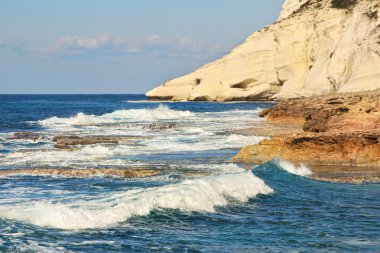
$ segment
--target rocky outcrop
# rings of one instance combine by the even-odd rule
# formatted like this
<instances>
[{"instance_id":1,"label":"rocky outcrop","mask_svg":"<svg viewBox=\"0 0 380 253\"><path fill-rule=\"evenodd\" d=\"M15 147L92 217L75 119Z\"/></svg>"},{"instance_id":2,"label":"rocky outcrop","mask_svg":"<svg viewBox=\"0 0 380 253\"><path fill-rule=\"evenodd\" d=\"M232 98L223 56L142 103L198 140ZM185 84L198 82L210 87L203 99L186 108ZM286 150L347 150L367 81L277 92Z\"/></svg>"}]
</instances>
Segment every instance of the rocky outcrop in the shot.
<instances>
[{"instance_id":1,"label":"rocky outcrop","mask_svg":"<svg viewBox=\"0 0 380 253\"><path fill-rule=\"evenodd\" d=\"M296 163L302 163L312 165L350 165L359 166L380 165L380 131L370 131L366 132L355 132L331 134L332 133L314 134L303 134L287 137L276 137L270 140L265 140L256 145L248 146L243 148L234 159L235 162L255 163L256 164L266 163L276 157Z\"/></svg>"},{"instance_id":2,"label":"rocky outcrop","mask_svg":"<svg viewBox=\"0 0 380 253\"><path fill-rule=\"evenodd\" d=\"M265 111L261 116L267 116L268 121L272 123L277 123L283 125L298 123L304 125L304 130L312 132L323 132L337 130L337 131L354 130L365 130L376 129L379 123L380 103L380 89L370 92L335 94L308 98L306 99L292 99L284 100L277 104L272 108Z\"/></svg>"},{"instance_id":3,"label":"rocky outcrop","mask_svg":"<svg viewBox=\"0 0 380 253\"><path fill-rule=\"evenodd\" d=\"M376 166L342 166L336 165L332 166L318 165L313 165L310 169L314 172L311 176L313 179L332 182L341 183L356 183L354 184L363 183L371 183L375 182L376 183L380 182L380 167Z\"/></svg>"},{"instance_id":4,"label":"rocky outcrop","mask_svg":"<svg viewBox=\"0 0 380 253\"><path fill-rule=\"evenodd\" d=\"M132 140L140 139L144 139L144 137L132 136L127 137L109 136L78 136L72 135L74 136L56 136L52 138L55 143L54 147L60 149L65 149L70 148L74 146L81 145L106 144L126 144L131 143Z\"/></svg>"},{"instance_id":5,"label":"rocky outcrop","mask_svg":"<svg viewBox=\"0 0 380 253\"><path fill-rule=\"evenodd\" d=\"M281 15L275 23L254 33L242 44L235 48L227 55L222 58L204 66L192 73L169 81L145 94L152 99L192 100L197 101L211 100L220 101L245 100L262 100L312 96L333 93L355 92L380 89L380 11L380 4L378 0L286 0Z\"/></svg>"},{"instance_id":6,"label":"rocky outcrop","mask_svg":"<svg viewBox=\"0 0 380 253\"><path fill-rule=\"evenodd\" d=\"M175 123L153 123L151 124L144 125L143 124L142 129L161 130L172 129L177 127L178 125Z\"/></svg>"},{"instance_id":7,"label":"rocky outcrop","mask_svg":"<svg viewBox=\"0 0 380 253\"><path fill-rule=\"evenodd\" d=\"M32 169L20 169L4 170L0 170L0 177L10 176L17 175L23 175L44 176L48 175L53 176L74 177L79 178L83 178L99 176L108 176L126 178L139 178L153 176L162 172L158 170L146 169L133 169L135 170L127 169L101 169L97 168L93 169L79 169L57 168L53 169L45 168L34 168Z\"/></svg>"},{"instance_id":8,"label":"rocky outcrop","mask_svg":"<svg viewBox=\"0 0 380 253\"><path fill-rule=\"evenodd\" d=\"M16 132L9 138L7 139L12 140L27 140L34 141L34 142L43 137L41 134L32 132Z\"/></svg>"},{"instance_id":9,"label":"rocky outcrop","mask_svg":"<svg viewBox=\"0 0 380 253\"><path fill-rule=\"evenodd\" d=\"M294 99L283 101L273 107L267 114L268 120L273 123L290 124L299 123L303 124L304 133L278 136L270 140L265 140L256 145L244 147L233 160L237 162L264 163L278 157L296 163L304 163L312 165L343 165L380 166L380 90L371 92L340 94L312 98Z\"/></svg>"}]
</instances>

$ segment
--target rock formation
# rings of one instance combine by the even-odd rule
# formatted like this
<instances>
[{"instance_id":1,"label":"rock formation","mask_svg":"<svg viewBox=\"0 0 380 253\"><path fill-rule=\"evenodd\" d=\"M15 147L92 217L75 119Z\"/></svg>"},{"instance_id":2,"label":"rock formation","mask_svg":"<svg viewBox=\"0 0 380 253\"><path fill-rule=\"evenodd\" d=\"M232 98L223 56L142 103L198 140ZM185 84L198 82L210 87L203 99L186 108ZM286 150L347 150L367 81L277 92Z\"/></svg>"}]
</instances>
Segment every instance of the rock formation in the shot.
<instances>
[{"instance_id":1,"label":"rock formation","mask_svg":"<svg viewBox=\"0 0 380 253\"><path fill-rule=\"evenodd\" d=\"M106 144L129 144L133 140L145 139L145 137L133 136L98 136L79 136L74 135L70 136L57 136L53 137L53 142L56 142L55 143L54 147L60 149L69 149L73 147L73 146L82 145Z\"/></svg>"},{"instance_id":2,"label":"rock formation","mask_svg":"<svg viewBox=\"0 0 380 253\"><path fill-rule=\"evenodd\" d=\"M272 110L267 111L267 117L270 122L284 124L290 124L299 123L303 124L304 133L274 137L270 140L265 140L256 145L244 147L233 160L237 162L264 163L278 157L296 163L305 163L311 165L343 165L380 166L380 90L370 92L337 94L321 97L292 99L283 101L274 106Z\"/></svg>"},{"instance_id":3,"label":"rock formation","mask_svg":"<svg viewBox=\"0 0 380 253\"><path fill-rule=\"evenodd\" d=\"M58 168L31 168L29 169L20 169L0 170L0 177L4 177L18 175L24 175L43 176L50 175L68 177L85 178L89 177L104 176L108 176L126 178L138 178L154 176L160 173L161 171L149 169L104 169L100 168L88 169L80 169Z\"/></svg>"},{"instance_id":4,"label":"rock formation","mask_svg":"<svg viewBox=\"0 0 380 253\"><path fill-rule=\"evenodd\" d=\"M276 137L270 140L265 140L256 145L244 147L234 159L235 162L246 162L258 164L267 162L277 157L296 163L302 163L310 165L326 165L375 166L380 166L380 132L371 131L367 132L355 132L332 134L325 133L323 134L305 134L293 136L281 137Z\"/></svg>"},{"instance_id":5,"label":"rock formation","mask_svg":"<svg viewBox=\"0 0 380 253\"><path fill-rule=\"evenodd\" d=\"M10 140L28 140L36 142L39 139L43 137L42 135L38 133L28 132L17 132L13 133L12 137L8 138Z\"/></svg>"},{"instance_id":6,"label":"rock formation","mask_svg":"<svg viewBox=\"0 0 380 253\"><path fill-rule=\"evenodd\" d=\"M192 73L169 81L145 94L152 99L192 100L196 101L207 100L223 101L242 100L262 100L312 96L333 93L355 92L380 89L380 4L378 0L285 0L281 15L275 23L254 33L242 44L233 49L230 53L220 59L206 65Z\"/></svg>"}]
</instances>

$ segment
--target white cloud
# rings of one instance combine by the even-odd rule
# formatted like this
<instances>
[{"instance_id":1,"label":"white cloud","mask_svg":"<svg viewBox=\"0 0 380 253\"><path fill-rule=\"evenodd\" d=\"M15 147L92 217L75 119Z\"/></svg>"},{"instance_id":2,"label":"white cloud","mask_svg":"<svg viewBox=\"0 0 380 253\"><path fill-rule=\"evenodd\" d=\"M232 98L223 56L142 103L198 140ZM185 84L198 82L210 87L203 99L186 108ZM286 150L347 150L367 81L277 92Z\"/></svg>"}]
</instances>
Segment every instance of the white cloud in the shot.
<instances>
[{"instance_id":1,"label":"white cloud","mask_svg":"<svg viewBox=\"0 0 380 253\"><path fill-rule=\"evenodd\" d=\"M162 46L166 44L167 42L160 36L156 34L152 34L154 35L150 35L146 40L146 43L150 45L160 45Z\"/></svg>"},{"instance_id":2,"label":"white cloud","mask_svg":"<svg viewBox=\"0 0 380 253\"><path fill-rule=\"evenodd\" d=\"M217 54L226 52L230 47L225 46L213 43L208 43L194 40L187 38L172 39L164 38L160 35L154 34L142 39L134 39L115 37L107 33L103 33L91 38L84 38L76 36L66 36L58 38L50 47L34 49L33 56L54 57L87 56L112 55L141 54L146 54L161 57L195 57L198 55L206 55Z\"/></svg>"},{"instance_id":3,"label":"white cloud","mask_svg":"<svg viewBox=\"0 0 380 253\"><path fill-rule=\"evenodd\" d=\"M103 33L93 38L82 38L75 36L66 36L58 38L52 45L46 48L38 49L34 50L36 55L45 56L72 55L75 55L83 53L87 51L91 51L109 47L113 45L113 40L111 36L107 33Z\"/></svg>"}]
</instances>

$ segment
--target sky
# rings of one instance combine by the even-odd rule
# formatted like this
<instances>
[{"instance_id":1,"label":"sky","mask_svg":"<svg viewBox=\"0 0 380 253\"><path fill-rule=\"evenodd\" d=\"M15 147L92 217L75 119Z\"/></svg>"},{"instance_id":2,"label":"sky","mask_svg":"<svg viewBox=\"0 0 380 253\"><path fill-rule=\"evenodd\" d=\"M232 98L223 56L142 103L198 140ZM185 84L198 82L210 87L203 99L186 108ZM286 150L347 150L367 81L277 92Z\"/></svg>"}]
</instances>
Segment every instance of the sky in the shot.
<instances>
[{"instance_id":1,"label":"sky","mask_svg":"<svg viewBox=\"0 0 380 253\"><path fill-rule=\"evenodd\" d=\"M250 34L275 21L281 10L282 0L96 0L0 0L0 94L142 94L167 80L191 72L197 68L228 53L233 47L243 42Z\"/></svg>"}]
</instances>

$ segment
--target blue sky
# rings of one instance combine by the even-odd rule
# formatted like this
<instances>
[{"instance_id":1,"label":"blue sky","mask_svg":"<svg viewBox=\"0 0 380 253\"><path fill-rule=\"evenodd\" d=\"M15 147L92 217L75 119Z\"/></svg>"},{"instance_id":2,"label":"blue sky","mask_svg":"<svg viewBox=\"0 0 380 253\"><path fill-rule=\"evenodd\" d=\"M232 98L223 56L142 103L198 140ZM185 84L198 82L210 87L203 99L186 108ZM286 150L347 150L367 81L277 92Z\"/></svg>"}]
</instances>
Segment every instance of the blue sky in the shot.
<instances>
[{"instance_id":1,"label":"blue sky","mask_svg":"<svg viewBox=\"0 0 380 253\"><path fill-rule=\"evenodd\" d=\"M208 62L218 58L243 41L254 31L273 22L279 14L283 0L275 0L151 0L0 0L0 93L124 93L144 93L168 79L190 72Z\"/></svg>"}]
</instances>

